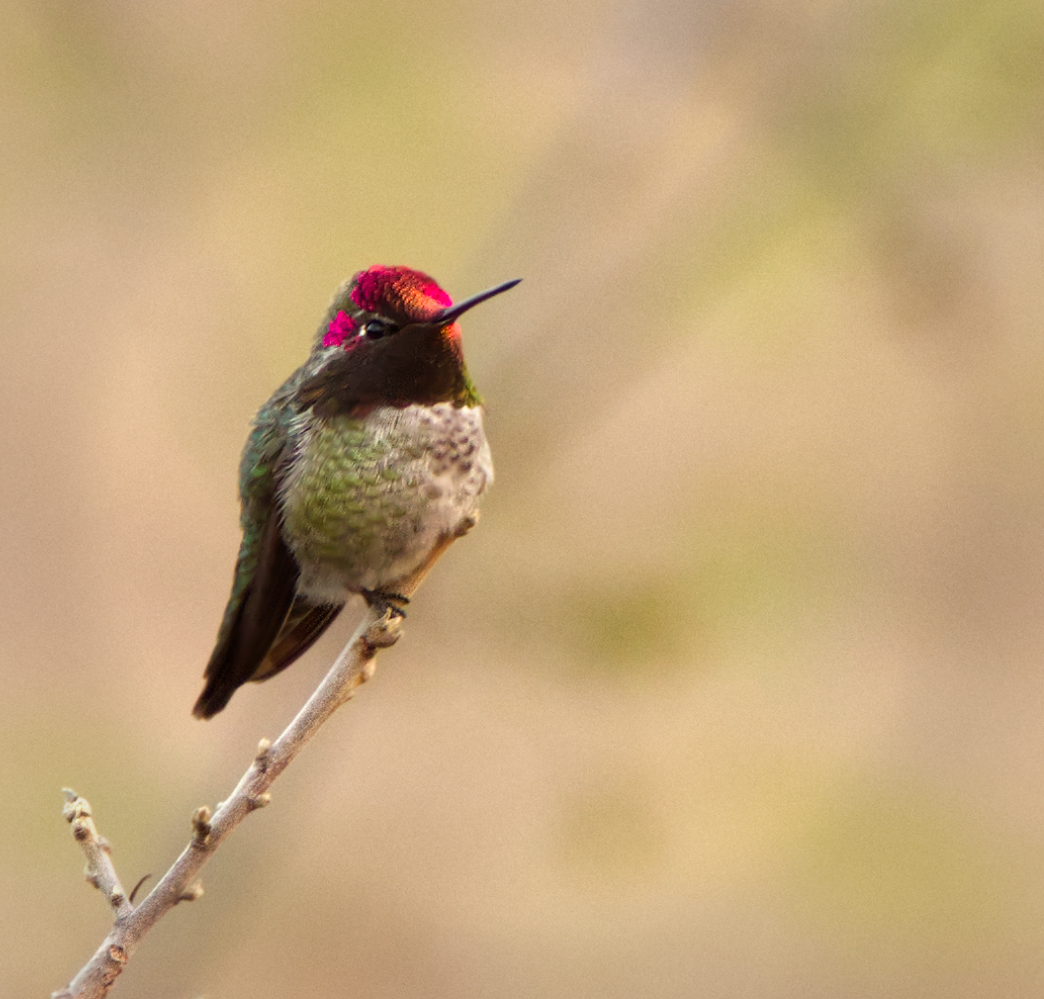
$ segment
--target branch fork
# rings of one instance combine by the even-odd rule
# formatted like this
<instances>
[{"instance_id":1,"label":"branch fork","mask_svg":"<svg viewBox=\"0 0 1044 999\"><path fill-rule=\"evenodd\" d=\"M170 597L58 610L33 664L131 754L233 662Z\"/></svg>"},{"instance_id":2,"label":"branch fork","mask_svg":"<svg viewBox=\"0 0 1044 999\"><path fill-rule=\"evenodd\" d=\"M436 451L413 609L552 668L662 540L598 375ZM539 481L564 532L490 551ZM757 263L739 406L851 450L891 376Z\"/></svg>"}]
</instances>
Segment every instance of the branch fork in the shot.
<instances>
[{"instance_id":1,"label":"branch fork","mask_svg":"<svg viewBox=\"0 0 1044 999\"><path fill-rule=\"evenodd\" d=\"M125 893L112 861L110 844L97 831L88 801L66 788L63 815L72 826L73 836L86 855L85 878L103 894L115 915L113 928L91 959L65 988L52 994L52 999L99 999L107 995L143 937L162 916L180 902L196 900L204 893L198 874L222 842L249 813L267 805L271 799L268 789L320 727L374 673L376 652L394 644L400 638L402 618L391 611L368 608L363 620L328 673L295 718L274 743L262 738L253 760L231 794L212 811L203 805L191 817L191 839L177 860L137 907ZM423 576L422 571L403 588L413 592Z\"/></svg>"}]
</instances>

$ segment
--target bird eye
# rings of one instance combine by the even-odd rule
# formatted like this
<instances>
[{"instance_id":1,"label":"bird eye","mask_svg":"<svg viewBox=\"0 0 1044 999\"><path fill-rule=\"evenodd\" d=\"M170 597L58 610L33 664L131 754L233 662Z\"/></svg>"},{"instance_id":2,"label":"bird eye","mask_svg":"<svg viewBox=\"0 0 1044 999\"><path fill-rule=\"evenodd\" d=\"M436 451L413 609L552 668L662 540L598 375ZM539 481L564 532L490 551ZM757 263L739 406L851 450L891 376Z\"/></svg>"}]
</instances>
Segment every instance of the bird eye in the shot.
<instances>
[{"instance_id":1,"label":"bird eye","mask_svg":"<svg viewBox=\"0 0 1044 999\"><path fill-rule=\"evenodd\" d=\"M378 339L395 331L396 327L392 324L382 319L374 319L366 323L363 328L363 332L369 339Z\"/></svg>"}]
</instances>

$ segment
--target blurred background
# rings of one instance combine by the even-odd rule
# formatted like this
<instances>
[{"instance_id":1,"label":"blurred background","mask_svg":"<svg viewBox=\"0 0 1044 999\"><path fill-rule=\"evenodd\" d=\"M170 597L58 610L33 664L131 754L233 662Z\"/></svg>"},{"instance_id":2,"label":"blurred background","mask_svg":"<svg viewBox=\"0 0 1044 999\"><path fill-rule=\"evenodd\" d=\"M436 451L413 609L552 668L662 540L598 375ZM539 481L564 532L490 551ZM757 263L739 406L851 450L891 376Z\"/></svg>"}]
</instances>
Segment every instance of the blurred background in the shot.
<instances>
[{"instance_id":1,"label":"blurred background","mask_svg":"<svg viewBox=\"0 0 1044 999\"><path fill-rule=\"evenodd\" d=\"M403 642L379 658L376 679L331 722L205 870L203 899L174 911L150 934L118 985L123 996L632 997L1038 996L1044 986L1044 336L1044 11L1039 2L668 0L182 3L7 1L0 40L0 398L3 522L0 583L0 778L7 830L0 839L0 994L43 995L63 985L100 944L110 920L59 813L65 784L89 798L125 885L165 870L187 841L191 811L229 792L263 736L276 737L326 670L360 613L348 613L314 652L273 683L245 688L208 724L189 717L227 595L238 538L237 461L253 411L300 361L338 282L373 262L426 269L458 299L514 276L525 283L464 321L469 367L486 397L498 478L479 529L447 554L413 604Z\"/></svg>"}]
</instances>

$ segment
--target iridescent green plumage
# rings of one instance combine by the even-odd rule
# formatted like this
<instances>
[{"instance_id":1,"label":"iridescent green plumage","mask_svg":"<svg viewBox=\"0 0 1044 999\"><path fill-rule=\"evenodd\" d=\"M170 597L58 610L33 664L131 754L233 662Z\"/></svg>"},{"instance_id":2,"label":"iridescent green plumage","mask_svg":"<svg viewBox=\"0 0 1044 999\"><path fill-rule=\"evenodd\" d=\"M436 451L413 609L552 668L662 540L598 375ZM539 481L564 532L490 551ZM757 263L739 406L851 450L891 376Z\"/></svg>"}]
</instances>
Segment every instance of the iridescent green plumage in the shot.
<instances>
[{"instance_id":1,"label":"iridescent green plumage","mask_svg":"<svg viewBox=\"0 0 1044 999\"><path fill-rule=\"evenodd\" d=\"M374 267L357 275L339 289L319 331L310 357L258 412L244 450L240 470L242 540L231 594L206 673L207 683L193 711L204 718L221 711L240 684L274 675L301 655L333 621L351 592L382 600L474 514L477 499L493 476L478 397L464 364L456 318L469 307L514 285L515 281L455 306L430 277L408 269Z\"/></svg>"}]
</instances>

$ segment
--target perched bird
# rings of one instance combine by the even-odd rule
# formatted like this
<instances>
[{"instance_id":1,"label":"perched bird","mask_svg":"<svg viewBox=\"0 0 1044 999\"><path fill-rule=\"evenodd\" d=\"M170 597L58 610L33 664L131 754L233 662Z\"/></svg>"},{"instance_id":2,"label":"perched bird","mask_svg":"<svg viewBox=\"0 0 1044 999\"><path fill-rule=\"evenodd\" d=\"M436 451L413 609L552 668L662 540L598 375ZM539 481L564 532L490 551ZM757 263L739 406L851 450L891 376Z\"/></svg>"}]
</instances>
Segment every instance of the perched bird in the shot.
<instances>
[{"instance_id":1,"label":"perched bird","mask_svg":"<svg viewBox=\"0 0 1044 999\"><path fill-rule=\"evenodd\" d=\"M207 719L223 709L239 685L272 677L302 655L330 625L352 593L401 615L407 600L399 591L422 576L450 542L473 525L479 497L494 477L483 426L481 401L465 367L458 318L470 308L518 284L512 280L456 304L428 275L405 267L372 266L340 286L320 326L309 357L257 412L240 463L241 526L243 533L230 596L193 714Z\"/></svg>"}]
</instances>

